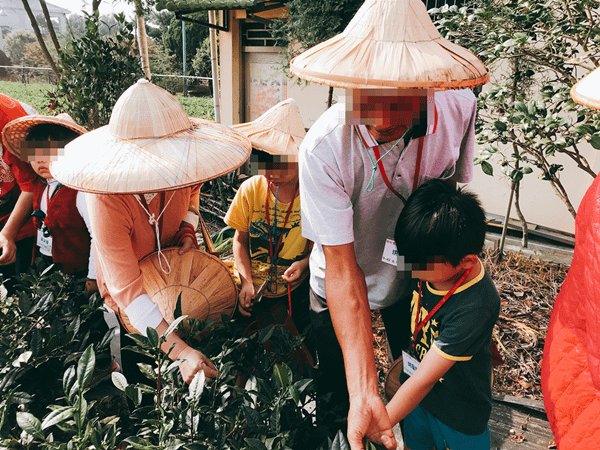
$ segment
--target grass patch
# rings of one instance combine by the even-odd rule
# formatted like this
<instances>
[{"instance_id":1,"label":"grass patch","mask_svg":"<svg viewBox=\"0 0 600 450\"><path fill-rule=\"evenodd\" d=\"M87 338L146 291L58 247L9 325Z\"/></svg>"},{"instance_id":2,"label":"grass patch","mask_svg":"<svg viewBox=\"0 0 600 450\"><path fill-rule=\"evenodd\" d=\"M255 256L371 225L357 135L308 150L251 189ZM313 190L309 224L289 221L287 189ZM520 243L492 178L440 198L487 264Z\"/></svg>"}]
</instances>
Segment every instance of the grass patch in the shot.
<instances>
[{"instance_id":1,"label":"grass patch","mask_svg":"<svg viewBox=\"0 0 600 450\"><path fill-rule=\"evenodd\" d=\"M0 92L8 96L28 104L41 113L46 113L48 109L49 100L47 93L53 88L53 84L39 83L33 83L25 84L18 82L0 81Z\"/></svg>"},{"instance_id":2,"label":"grass patch","mask_svg":"<svg viewBox=\"0 0 600 450\"><path fill-rule=\"evenodd\" d=\"M184 97L180 95L176 95L177 100L181 103L188 116L193 117L211 120L214 120L214 114L213 97Z\"/></svg>"},{"instance_id":3,"label":"grass patch","mask_svg":"<svg viewBox=\"0 0 600 450\"><path fill-rule=\"evenodd\" d=\"M47 94L54 86L52 84L38 83L33 83L25 84L18 82L0 81L0 92L18 100L26 103L34 108L42 114L47 113L49 101ZM212 97L184 97L180 95L176 95L177 100L181 103L187 115L193 117L214 120L214 116L213 101Z\"/></svg>"}]
</instances>

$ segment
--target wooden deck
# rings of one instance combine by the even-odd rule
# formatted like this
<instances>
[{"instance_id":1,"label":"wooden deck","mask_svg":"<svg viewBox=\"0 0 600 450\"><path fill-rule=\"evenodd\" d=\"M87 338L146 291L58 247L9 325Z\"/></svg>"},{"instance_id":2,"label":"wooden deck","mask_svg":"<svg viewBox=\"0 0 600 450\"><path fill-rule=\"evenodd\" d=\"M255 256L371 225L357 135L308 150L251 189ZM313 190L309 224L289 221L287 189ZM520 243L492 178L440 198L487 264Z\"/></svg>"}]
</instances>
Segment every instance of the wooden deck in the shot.
<instances>
[{"instance_id":1,"label":"wooden deck","mask_svg":"<svg viewBox=\"0 0 600 450\"><path fill-rule=\"evenodd\" d=\"M554 438L547 419L542 402L505 396L494 396L492 411L489 423L491 438L491 450L542 450L555 449Z\"/></svg>"}]
</instances>

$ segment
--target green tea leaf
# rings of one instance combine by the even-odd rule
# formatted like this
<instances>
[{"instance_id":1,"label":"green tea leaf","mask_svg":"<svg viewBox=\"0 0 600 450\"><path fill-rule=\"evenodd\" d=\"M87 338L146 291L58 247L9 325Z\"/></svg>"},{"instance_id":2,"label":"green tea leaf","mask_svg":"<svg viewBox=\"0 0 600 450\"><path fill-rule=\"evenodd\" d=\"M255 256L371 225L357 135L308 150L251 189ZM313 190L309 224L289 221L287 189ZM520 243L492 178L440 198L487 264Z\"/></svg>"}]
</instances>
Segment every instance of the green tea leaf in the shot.
<instances>
[{"instance_id":1,"label":"green tea leaf","mask_svg":"<svg viewBox=\"0 0 600 450\"><path fill-rule=\"evenodd\" d=\"M42 431L41 423L39 419L38 419L30 413L26 412L17 412L17 423L19 427L29 434L38 437L43 436Z\"/></svg>"},{"instance_id":2,"label":"green tea leaf","mask_svg":"<svg viewBox=\"0 0 600 450\"><path fill-rule=\"evenodd\" d=\"M176 329L179 324L180 323L187 318L187 315L183 316L180 316L175 319L169 326L167 330L165 332L163 336L163 337L167 337ZM181 295L180 293L179 300Z\"/></svg>"},{"instance_id":3,"label":"green tea leaf","mask_svg":"<svg viewBox=\"0 0 600 450\"><path fill-rule=\"evenodd\" d=\"M77 380L79 385L82 389L86 386L93 375L95 364L95 354L92 345L89 345L84 352L79 360L77 367Z\"/></svg>"},{"instance_id":4,"label":"green tea leaf","mask_svg":"<svg viewBox=\"0 0 600 450\"><path fill-rule=\"evenodd\" d=\"M157 332L154 328L148 327L146 331L147 333L148 342L151 347L156 348L159 346L159 337Z\"/></svg>"},{"instance_id":5,"label":"green tea leaf","mask_svg":"<svg viewBox=\"0 0 600 450\"><path fill-rule=\"evenodd\" d=\"M56 409L49 414L46 417L43 421L41 425L42 430L46 430L48 428L73 416L73 408L70 406L67 406Z\"/></svg>"},{"instance_id":6,"label":"green tea leaf","mask_svg":"<svg viewBox=\"0 0 600 450\"><path fill-rule=\"evenodd\" d=\"M124 392L125 392L126 389L128 385L128 383L126 377L121 373L116 371L111 373L111 378L114 385L116 387L120 390Z\"/></svg>"},{"instance_id":7,"label":"green tea leaf","mask_svg":"<svg viewBox=\"0 0 600 450\"><path fill-rule=\"evenodd\" d=\"M204 389L205 383L206 378L205 377L204 371L200 370L195 375L192 381L189 386L190 395L193 399L198 400L201 396Z\"/></svg>"}]
</instances>

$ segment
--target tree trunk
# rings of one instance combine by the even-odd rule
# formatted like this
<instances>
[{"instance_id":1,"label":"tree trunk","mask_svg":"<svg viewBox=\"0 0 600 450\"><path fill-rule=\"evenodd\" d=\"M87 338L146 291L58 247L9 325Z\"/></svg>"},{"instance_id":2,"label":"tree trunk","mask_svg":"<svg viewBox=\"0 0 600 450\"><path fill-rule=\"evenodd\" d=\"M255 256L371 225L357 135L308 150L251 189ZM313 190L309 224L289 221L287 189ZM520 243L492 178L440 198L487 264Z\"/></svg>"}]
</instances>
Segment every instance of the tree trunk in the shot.
<instances>
[{"instance_id":1,"label":"tree trunk","mask_svg":"<svg viewBox=\"0 0 600 450\"><path fill-rule=\"evenodd\" d=\"M522 247L527 249L528 245L528 230L527 223L520 207L520 181L514 186L515 192L515 201L514 199L516 213L520 220L523 232L522 239ZM519 158L518 160L519 151L518 146L513 142L513 153L515 156L515 168L519 170Z\"/></svg>"},{"instance_id":2,"label":"tree trunk","mask_svg":"<svg viewBox=\"0 0 600 450\"><path fill-rule=\"evenodd\" d=\"M28 0L22 0L22 2L29 18L37 40L40 47L44 56L47 60L57 80L61 79L58 69L47 48L44 41L42 36L37 22L28 3Z\"/></svg>"},{"instance_id":3,"label":"tree trunk","mask_svg":"<svg viewBox=\"0 0 600 450\"><path fill-rule=\"evenodd\" d=\"M145 28L145 23L144 16L137 14L137 24L138 28L137 33L138 43L141 59L141 65L147 79L150 80L151 78L151 73L149 65L149 60L147 40Z\"/></svg>"},{"instance_id":4,"label":"tree trunk","mask_svg":"<svg viewBox=\"0 0 600 450\"><path fill-rule=\"evenodd\" d=\"M520 207L519 199L520 189L520 182L515 185L515 209L521 223L523 232L522 239L522 247L527 249L528 245L528 230L527 223Z\"/></svg>"},{"instance_id":5,"label":"tree trunk","mask_svg":"<svg viewBox=\"0 0 600 450\"><path fill-rule=\"evenodd\" d=\"M53 26L45 0L40 0L40 2L47 25L48 30L54 46L58 54L60 55L60 51L61 49Z\"/></svg>"}]
</instances>

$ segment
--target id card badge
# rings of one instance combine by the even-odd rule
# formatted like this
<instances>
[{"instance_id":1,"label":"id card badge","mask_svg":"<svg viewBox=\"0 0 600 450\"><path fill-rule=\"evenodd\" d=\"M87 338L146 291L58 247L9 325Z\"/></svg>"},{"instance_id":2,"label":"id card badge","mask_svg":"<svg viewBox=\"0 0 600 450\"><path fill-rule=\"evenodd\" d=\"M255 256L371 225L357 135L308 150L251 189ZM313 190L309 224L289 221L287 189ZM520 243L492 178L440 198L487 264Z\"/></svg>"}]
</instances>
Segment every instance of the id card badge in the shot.
<instances>
[{"instance_id":1,"label":"id card badge","mask_svg":"<svg viewBox=\"0 0 600 450\"><path fill-rule=\"evenodd\" d=\"M388 238L386 241L382 257L382 261L393 266L397 266L398 253L395 241L393 239Z\"/></svg>"},{"instance_id":2,"label":"id card badge","mask_svg":"<svg viewBox=\"0 0 600 450\"><path fill-rule=\"evenodd\" d=\"M45 255L50 256L52 255L52 236L44 236L42 229L37 229L37 245L40 249L40 252Z\"/></svg>"},{"instance_id":3,"label":"id card badge","mask_svg":"<svg viewBox=\"0 0 600 450\"><path fill-rule=\"evenodd\" d=\"M403 371L405 373L409 376L413 375L417 369L419 365L419 361L415 358L405 351L402 351L402 355Z\"/></svg>"}]
</instances>

